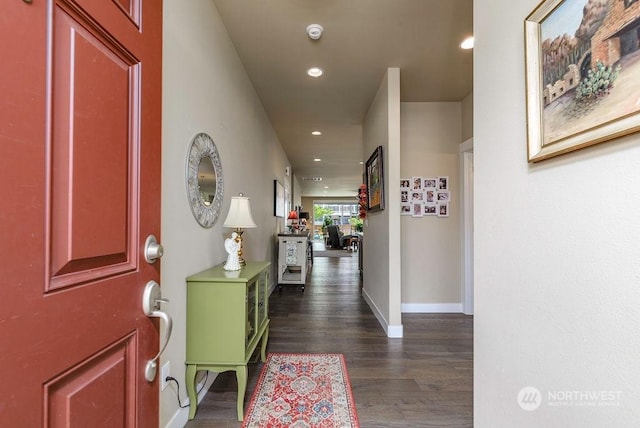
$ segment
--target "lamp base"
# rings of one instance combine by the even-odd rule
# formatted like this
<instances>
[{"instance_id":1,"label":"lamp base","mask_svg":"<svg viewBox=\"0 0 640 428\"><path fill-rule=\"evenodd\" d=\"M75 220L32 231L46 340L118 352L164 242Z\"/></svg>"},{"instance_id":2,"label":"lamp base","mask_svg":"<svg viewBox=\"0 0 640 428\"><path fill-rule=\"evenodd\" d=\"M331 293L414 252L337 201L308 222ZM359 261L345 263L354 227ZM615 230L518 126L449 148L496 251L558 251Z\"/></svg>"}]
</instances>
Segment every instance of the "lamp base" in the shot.
<instances>
[{"instance_id":1,"label":"lamp base","mask_svg":"<svg viewBox=\"0 0 640 428\"><path fill-rule=\"evenodd\" d=\"M241 269L238 257L238 252L240 248L240 243L238 239L238 233L234 231L231 235L231 237L226 239L224 244L226 252L228 254L226 262L222 268L226 271L236 271Z\"/></svg>"},{"instance_id":2,"label":"lamp base","mask_svg":"<svg viewBox=\"0 0 640 428\"><path fill-rule=\"evenodd\" d=\"M237 235L236 241L240 244L238 252L238 262L240 266L244 266L247 264L242 256L243 254L243 248L242 239L243 229L241 228L235 228L235 232L236 232L238 236Z\"/></svg>"},{"instance_id":3,"label":"lamp base","mask_svg":"<svg viewBox=\"0 0 640 428\"><path fill-rule=\"evenodd\" d=\"M225 265L223 267L224 270L229 272L242 270L241 269L241 266L239 262L238 260L238 265L236 266L232 263L225 263Z\"/></svg>"}]
</instances>

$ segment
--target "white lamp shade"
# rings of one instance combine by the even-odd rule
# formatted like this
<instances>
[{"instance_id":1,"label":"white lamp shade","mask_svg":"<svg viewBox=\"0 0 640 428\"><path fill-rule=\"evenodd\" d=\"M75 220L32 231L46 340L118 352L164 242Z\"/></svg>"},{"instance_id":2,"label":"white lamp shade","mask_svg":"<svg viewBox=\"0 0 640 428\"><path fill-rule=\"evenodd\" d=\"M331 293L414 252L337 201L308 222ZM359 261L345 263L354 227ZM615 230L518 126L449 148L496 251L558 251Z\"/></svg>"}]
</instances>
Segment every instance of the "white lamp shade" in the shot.
<instances>
[{"instance_id":1,"label":"white lamp shade","mask_svg":"<svg viewBox=\"0 0 640 428\"><path fill-rule=\"evenodd\" d=\"M224 223L224 227L237 228L256 228L257 226L252 217L250 206L250 201L248 197L240 196L234 196L231 201L230 208L226 219Z\"/></svg>"}]
</instances>

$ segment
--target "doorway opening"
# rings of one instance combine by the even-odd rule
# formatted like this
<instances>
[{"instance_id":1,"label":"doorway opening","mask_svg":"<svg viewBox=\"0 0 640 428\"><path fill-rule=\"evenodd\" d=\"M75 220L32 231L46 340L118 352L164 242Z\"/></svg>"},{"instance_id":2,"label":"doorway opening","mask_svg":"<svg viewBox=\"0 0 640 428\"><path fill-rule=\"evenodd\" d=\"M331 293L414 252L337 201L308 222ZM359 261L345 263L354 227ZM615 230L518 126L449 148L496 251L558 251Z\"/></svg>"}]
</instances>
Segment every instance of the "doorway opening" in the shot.
<instances>
[{"instance_id":1,"label":"doorway opening","mask_svg":"<svg viewBox=\"0 0 640 428\"><path fill-rule=\"evenodd\" d=\"M344 235L354 235L363 231L363 223L359 216L359 207L358 203L344 202L314 202L313 209L313 223L312 236L315 241L320 241L325 242L328 236L326 227L330 225L337 225Z\"/></svg>"}]
</instances>

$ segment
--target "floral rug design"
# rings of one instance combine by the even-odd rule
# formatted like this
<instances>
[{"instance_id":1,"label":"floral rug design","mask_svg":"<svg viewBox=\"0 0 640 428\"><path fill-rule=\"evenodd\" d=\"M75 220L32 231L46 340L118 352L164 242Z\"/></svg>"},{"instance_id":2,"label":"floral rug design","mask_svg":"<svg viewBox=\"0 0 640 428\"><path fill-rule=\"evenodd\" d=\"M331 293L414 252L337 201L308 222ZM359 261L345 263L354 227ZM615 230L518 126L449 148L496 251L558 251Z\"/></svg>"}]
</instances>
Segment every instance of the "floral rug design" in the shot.
<instances>
[{"instance_id":1,"label":"floral rug design","mask_svg":"<svg viewBox=\"0 0 640 428\"><path fill-rule=\"evenodd\" d=\"M250 402L242 427L247 428L267 427L272 428L322 428L326 427L341 428L358 428L359 424L343 354L290 354L270 353L261 371L259 380Z\"/></svg>"}]
</instances>

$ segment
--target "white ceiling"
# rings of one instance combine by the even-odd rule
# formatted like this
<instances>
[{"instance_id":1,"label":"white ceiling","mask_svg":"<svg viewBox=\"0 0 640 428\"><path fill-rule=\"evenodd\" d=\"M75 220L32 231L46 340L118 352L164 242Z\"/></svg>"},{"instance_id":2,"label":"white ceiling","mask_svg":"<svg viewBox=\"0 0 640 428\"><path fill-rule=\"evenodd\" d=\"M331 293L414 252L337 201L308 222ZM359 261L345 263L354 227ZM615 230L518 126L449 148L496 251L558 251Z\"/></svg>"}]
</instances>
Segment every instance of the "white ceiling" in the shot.
<instances>
[{"instance_id":1,"label":"white ceiling","mask_svg":"<svg viewBox=\"0 0 640 428\"><path fill-rule=\"evenodd\" d=\"M213 0L237 50L241 60L291 163L292 171L300 181L303 196L355 196L362 179L362 122L388 67L399 67L401 74L401 102L460 101L472 91L472 52L459 49L460 42L472 34L472 0ZM322 25L325 31L320 40L311 40L306 33L306 27L313 22ZM323 77L314 80L306 75L306 69L317 65L326 71ZM307 177L323 177L322 182L306 181ZM311 136L311 130L323 131L322 137ZM323 162L314 162L313 158L320 158Z\"/></svg>"}]
</instances>

